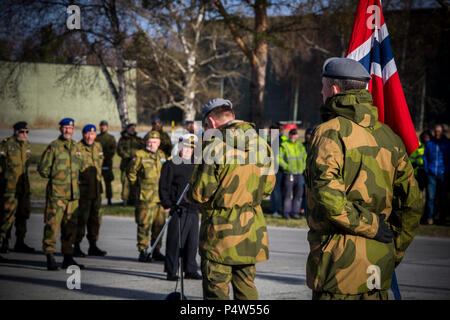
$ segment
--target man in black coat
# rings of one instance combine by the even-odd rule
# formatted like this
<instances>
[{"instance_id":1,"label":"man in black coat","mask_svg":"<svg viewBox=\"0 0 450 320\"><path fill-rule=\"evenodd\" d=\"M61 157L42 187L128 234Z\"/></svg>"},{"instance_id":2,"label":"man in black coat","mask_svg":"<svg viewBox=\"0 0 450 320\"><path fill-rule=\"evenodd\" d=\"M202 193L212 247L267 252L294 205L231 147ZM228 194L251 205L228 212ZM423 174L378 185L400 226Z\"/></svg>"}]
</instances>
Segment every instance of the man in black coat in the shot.
<instances>
[{"instance_id":1,"label":"man in black coat","mask_svg":"<svg viewBox=\"0 0 450 320\"><path fill-rule=\"evenodd\" d=\"M166 242L166 251L165 270L167 273L167 280L173 281L178 279L177 272L179 260L179 222L180 218L175 209L176 202L181 195L192 174L194 168L193 153L194 143L192 134L190 137L181 137L179 144L179 151L177 159L170 159L163 165L159 183L159 192L161 204L167 212L173 216L169 223ZM196 259L198 244L199 230L198 205L192 204L183 199L180 204L181 214L181 240L183 264L185 274L184 279L195 279L199 280L203 277L197 272L198 266Z\"/></svg>"}]
</instances>

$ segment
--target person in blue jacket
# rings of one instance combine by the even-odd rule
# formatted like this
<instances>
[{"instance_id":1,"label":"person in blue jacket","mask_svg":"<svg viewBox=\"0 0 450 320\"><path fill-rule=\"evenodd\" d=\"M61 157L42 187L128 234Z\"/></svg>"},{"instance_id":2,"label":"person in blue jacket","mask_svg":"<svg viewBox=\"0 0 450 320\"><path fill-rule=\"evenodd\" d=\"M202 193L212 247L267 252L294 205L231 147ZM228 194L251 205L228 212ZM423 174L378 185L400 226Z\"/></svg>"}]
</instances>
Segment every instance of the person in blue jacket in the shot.
<instances>
[{"instance_id":1,"label":"person in blue jacket","mask_svg":"<svg viewBox=\"0 0 450 320\"><path fill-rule=\"evenodd\" d=\"M432 140L427 142L425 146L425 150L423 158L425 172L427 175L427 193L426 208L428 216L427 223L431 225L437 217L439 217L438 224L445 224L446 220L446 205L449 180L450 166L450 140L443 134L443 125L436 125L434 129L434 136Z\"/></svg>"}]
</instances>

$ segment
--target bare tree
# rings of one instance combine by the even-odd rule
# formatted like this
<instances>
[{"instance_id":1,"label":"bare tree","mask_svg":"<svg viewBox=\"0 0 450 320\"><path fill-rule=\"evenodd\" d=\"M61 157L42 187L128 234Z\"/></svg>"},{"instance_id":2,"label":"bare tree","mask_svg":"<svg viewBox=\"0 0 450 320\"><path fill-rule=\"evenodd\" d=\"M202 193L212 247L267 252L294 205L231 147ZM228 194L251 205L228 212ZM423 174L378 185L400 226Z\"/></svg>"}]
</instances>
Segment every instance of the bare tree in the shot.
<instances>
[{"instance_id":1,"label":"bare tree","mask_svg":"<svg viewBox=\"0 0 450 320\"><path fill-rule=\"evenodd\" d=\"M139 5L135 9L139 16L145 18L151 30L144 30L142 21L136 19L135 24L140 31L141 39L144 45L137 50L142 54L139 58L139 71L147 85L159 89L158 95L162 99L156 109L169 108L175 106L183 110L185 119L193 121L201 104L196 102L199 93L204 95L210 90L211 80L227 77L231 79L240 75L231 64L227 68L220 64L220 61L229 60L233 57L242 55L231 50L223 50L219 48L227 42L223 35L223 26L219 27L212 22L206 20L208 7L208 2L200 0L193 0L189 1L169 1L157 10L150 10Z\"/></svg>"},{"instance_id":2,"label":"bare tree","mask_svg":"<svg viewBox=\"0 0 450 320\"><path fill-rule=\"evenodd\" d=\"M232 1L227 4L220 0L212 0L227 25L236 43L245 55L250 63L251 69L250 94L250 114L257 127L264 127L264 95L268 57L268 44L277 42L277 35L293 28L297 22L295 19L270 19L267 11L272 10L274 16L287 16L291 14L298 5L298 1L280 1L274 2L266 0L253 0ZM254 25L249 25L252 20Z\"/></svg>"}]
</instances>

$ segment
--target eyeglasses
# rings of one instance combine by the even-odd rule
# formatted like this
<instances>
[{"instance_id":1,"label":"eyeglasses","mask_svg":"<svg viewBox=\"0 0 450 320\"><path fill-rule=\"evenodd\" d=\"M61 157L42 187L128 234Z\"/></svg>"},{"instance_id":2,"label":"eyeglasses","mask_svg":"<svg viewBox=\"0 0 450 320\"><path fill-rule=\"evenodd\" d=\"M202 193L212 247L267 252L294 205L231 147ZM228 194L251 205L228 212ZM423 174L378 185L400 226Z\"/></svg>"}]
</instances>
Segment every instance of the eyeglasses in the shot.
<instances>
[{"instance_id":1,"label":"eyeglasses","mask_svg":"<svg viewBox=\"0 0 450 320\"><path fill-rule=\"evenodd\" d=\"M24 134L24 133L28 134L29 132L29 130L19 130L19 132L18 130L19 134Z\"/></svg>"}]
</instances>

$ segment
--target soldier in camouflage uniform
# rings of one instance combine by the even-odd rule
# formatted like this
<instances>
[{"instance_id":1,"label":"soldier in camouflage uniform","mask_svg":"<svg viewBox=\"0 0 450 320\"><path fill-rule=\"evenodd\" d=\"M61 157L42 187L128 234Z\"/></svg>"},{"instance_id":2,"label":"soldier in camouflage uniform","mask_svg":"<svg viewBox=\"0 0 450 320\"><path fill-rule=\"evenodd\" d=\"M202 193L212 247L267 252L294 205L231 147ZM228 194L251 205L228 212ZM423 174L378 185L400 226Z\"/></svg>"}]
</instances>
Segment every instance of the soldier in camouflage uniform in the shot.
<instances>
[{"instance_id":1,"label":"soldier in camouflage uniform","mask_svg":"<svg viewBox=\"0 0 450 320\"><path fill-rule=\"evenodd\" d=\"M161 118L155 117L152 120L152 130L154 131L158 131L160 135L161 139L161 144L159 148L161 150L164 152L167 158L171 156L172 146L171 140L169 136L166 132L163 131L162 127L162 123L160 119Z\"/></svg>"},{"instance_id":2,"label":"soldier in camouflage uniform","mask_svg":"<svg viewBox=\"0 0 450 320\"><path fill-rule=\"evenodd\" d=\"M104 120L100 122L100 129L101 133L97 136L96 141L100 143L102 147L104 155L102 170L102 174L105 184L105 191L108 205L112 205L111 199L113 198L112 183L114 179L113 168L113 158L115 154L117 146L114 136L108 133L108 122Z\"/></svg>"},{"instance_id":3,"label":"soldier in camouflage uniform","mask_svg":"<svg viewBox=\"0 0 450 320\"><path fill-rule=\"evenodd\" d=\"M74 256L79 257L84 257L87 255L80 249L80 243L84 237L87 226L87 237L89 244L88 255L93 256L105 256L106 252L98 248L96 244L98 239L101 222L100 207L101 209L101 195L102 191L101 176L103 160L103 153L101 143L95 142L97 135L95 125L89 124L82 129L83 138L80 142L80 148L84 163L84 167L79 176L80 198L78 210L78 221L77 232L74 249Z\"/></svg>"},{"instance_id":4,"label":"soldier in camouflage uniform","mask_svg":"<svg viewBox=\"0 0 450 320\"><path fill-rule=\"evenodd\" d=\"M229 299L229 283L233 285L234 299L257 299L258 295L254 282L256 270L255 263L266 261L269 255L267 229L261 206L262 199L271 193L275 184L275 174L268 168L273 161L270 146L255 132L253 124L236 120L231 102L223 99L213 99L204 106L202 112L208 129L219 129L224 139L217 137L205 143L203 150L204 162L195 166L190 182L191 186L187 195L189 200L194 203L200 203L202 207L202 215L199 240L199 253L201 257L201 268L203 280L203 299ZM205 154L215 157L215 161L206 161ZM255 161L249 161L253 156Z\"/></svg>"},{"instance_id":5,"label":"soldier in camouflage uniform","mask_svg":"<svg viewBox=\"0 0 450 320\"><path fill-rule=\"evenodd\" d=\"M26 221L30 215L30 185L28 175L28 169L29 159L31 154L27 140L28 130L26 122L18 122L13 126L14 132L13 136L4 139L0 144L0 238L2 242L0 253L7 253L10 233L14 220L16 231L16 243L14 248L15 252L33 253L34 249L26 245L24 242L26 231Z\"/></svg>"},{"instance_id":6,"label":"soldier in camouflage uniform","mask_svg":"<svg viewBox=\"0 0 450 320\"><path fill-rule=\"evenodd\" d=\"M135 216L135 220L137 224L137 245L139 253L139 262L146 262L147 252L150 239L150 228L152 231L152 239L156 239L162 227L154 229L155 219L158 219L158 225L163 226L165 222L163 208L160 203L158 188L159 180L162 166L165 161L165 154L158 148L160 144L160 136L158 131L150 131L144 138L146 145L146 149L137 151L128 175L130 182L138 186L139 194L139 199L136 206ZM164 258L159 251L161 240L155 250L159 252L157 257L153 252L152 257L160 259Z\"/></svg>"},{"instance_id":7,"label":"soldier in camouflage uniform","mask_svg":"<svg viewBox=\"0 0 450 320\"><path fill-rule=\"evenodd\" d=\"M372 105L372 96L365 88L371 76L359 62L344 58L333 58L325 61L322 80L324 104L321 109L321 116L325 122L318 126L313 135L307 159L306 181L307 191L307 219L310 229L308 236L310 251L307 263L307 284L313 291L313 299L387 299L394 269L399 264L414 236L419 223L422 200L414 172L402 141L390 128L377 120L377 108Z\"/></svg>"},{"instance_id":8,"label":"soldier in camouflage uniform","mask_svg":"<svg viewBox=\"0 0 450 320\"><path fill-rule=\"evenodd\" d=\"M53 254L56 252L56 239L58 232L61 226L61 232L62 252L64 256L62 267L66 268L71 265L77 265L82 269L85 267L76 263L73 258L73 245L75 240L78 220L77 215L78 202L80 194L79 189L79 172L83 169L84 163L79 144L71 139L74 129L74 120L70 118L65 118L59 122L61 134L58 139L49 144L42 155L37 169L40 175L44 178L48 179L46 194L46 205L44 215L44 225L43 250L47 258L47 270L58 270Z\"/></svg>"},{"instance_id":9,"label":"soldier in camouflage uniform","mask_svg":"<svg viewBox=\"0 0 450 320\"><path fill-rule=\"evenodd\" d=\"M122 159L120 165L121 174L122 190L121 197L125 205L134 205L137 198L137 190L135 186L128 181L127 175L137 151L145 147L143 140L137 136L136 129L136 124L129 124L126 128L121 134L121 137L118 142L117 153Z\"/></svg>"}]
</instances>

